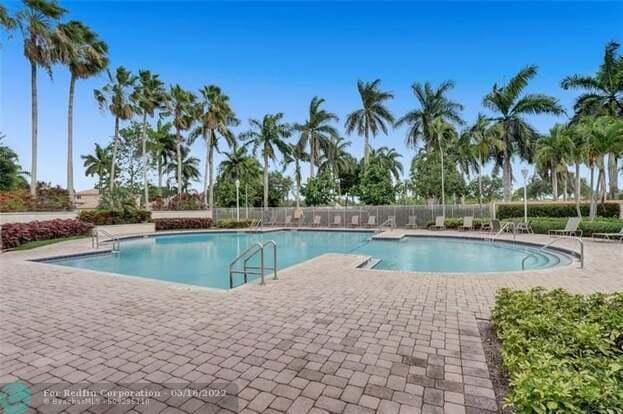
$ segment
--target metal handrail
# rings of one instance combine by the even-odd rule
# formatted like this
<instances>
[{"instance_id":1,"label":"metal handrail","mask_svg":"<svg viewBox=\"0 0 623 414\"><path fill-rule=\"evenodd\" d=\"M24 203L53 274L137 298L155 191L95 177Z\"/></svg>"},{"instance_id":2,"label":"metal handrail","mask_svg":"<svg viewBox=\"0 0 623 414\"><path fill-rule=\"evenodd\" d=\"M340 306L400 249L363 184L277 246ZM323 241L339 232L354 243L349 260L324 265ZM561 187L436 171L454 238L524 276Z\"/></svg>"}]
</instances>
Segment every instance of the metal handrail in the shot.
<instances>
[{"instance_id":1,"label":"metal handrail","mask_svg":"<svg viewBox=\"0 0 623 414\"><path fill-rule=\"evenodd\" d=\"M380 231L381 231L382 228L387 227L391 228L392 230L395 226L395 218L391 217L387 219L382 223L378 226L377 230Z\"/></svg>"},{"instance_id":2,"label":"metal handrail","mask_svg":"<svg viewBox=\"0 0 623 414\"><path fill-rule=\"evenodd\" d=\"M513 238L513 240L516 240L516 224L513 222L506 222L495 235L490 238L490 241L493 242L503 233L508 229L508 227L512 226Z\"/></svg>"},{"instance_id":3,"label":"metal handrail","mask_svg":"<svg viewBox=\"0 0 623 414\"><path fill-rule=\"evenodd\" d=\"M263 285L265 284L264 278L265 270L273 270L273 279L277 281L277 245L273 240L269 240L263 243L255 242L239 255L230 263L229 268L230 288L233 288L233 274L242 274L244 277L244 284L248 283L248 275L253 275L260 276L261 280L260 284ZM269 245L273 245L273 267L266 267L264 260L264 249ZM248 263L257 253L260 253L260 266L249 266ZM243 270L234 270L235 265L244 258L243 265ZM259 270L259 272L253 271L255 270Z\"/></svg>"},{"instance_id":4,"label":"metal handrail","mask_svg":"<svg viewBox=\"0 0 623 414\"><path fill-rule=\"evenodd\" d=\"M522 259L522 270L525 270L525 263L528 258L532 257L536 257L536 253L540 252L551 246L557 242L561 240L567 240L571 239L577 241L580 246L580 269L584 269L584 242L580 238L576 237L558 237L560 238L555 238L542 247L536 252L532 252Z\"/></svg>"},{"instance_id":5,"label":"metal handrail","mask_svg":"<svg viewBox=\"0 0 623 414\"><path fill-rule=\"evenodd\" d=\"M251 226L251 231L254 232L258 232L262 226L262 218L257 218L259 219L254 219Z\"/></svg>"},{"instance_id":6,"label":"metal handrail","mask_svg":"<svg viewBox=\"0 0 623 414\"><path fill-rule=\"evenodd\" d=\"M109 241L112 241L112 253L120 253L120 242L119 237L108 232L102 229L95 227L92 231L91 238L92 244L92 248L100 248L100 239L99 235L101 234L109 239Z\"/></svg>"}]
</instances>

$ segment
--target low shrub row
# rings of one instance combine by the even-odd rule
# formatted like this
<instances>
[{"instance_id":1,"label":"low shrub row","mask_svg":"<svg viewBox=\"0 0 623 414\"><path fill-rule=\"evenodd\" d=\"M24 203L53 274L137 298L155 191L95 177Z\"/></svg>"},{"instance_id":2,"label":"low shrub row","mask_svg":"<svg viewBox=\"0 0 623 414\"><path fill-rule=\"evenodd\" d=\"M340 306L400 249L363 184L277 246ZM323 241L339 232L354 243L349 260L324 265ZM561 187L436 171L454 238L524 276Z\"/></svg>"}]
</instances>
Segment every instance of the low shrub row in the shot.
<instances>
[{"instance_id":1,"label":"low shrub row","mask_svg":"<svg viewBox=\"0 0 623 414\"><path fill-rule=\"evenodd\" d=\"M446 218L444 222L447 229L456 229L463 225L464 221L462 218ZM481 228L484 223L489 223L490 219L474 219L473 222L474 229L476 230ZM427 227L433 226L435 223L435 221L430 221L427 223Z\"/></svg>"},{"instance_id":2,"label":"low shrub row","mask_svg":"<svg viewBox=\"0 0 623 414\"><path fill-rule=\"evenodd\" d=\"M598 218L593 221L587 218L586 220L581 221L579 227L583 232L583 236L590 236L594 233L616 233L620 231L623 226L623 220L617 219ZM551 230L564 229L568 218L563 218L534 217L536 218L528 218L530 225L535 234L547 234ZM515 218L514 221L523 221L523 218Z\"/></svg>"},{"instance_id":3,"label":"low shrub row","mask_svg":"<svg viewBox=\"0 0 623 414\"><path fill-rule=\"evenodd\" d=\"M528 203L528 216L533 217L572 217L577 216L576 205L571 203L544 203L540 204L532 203ZM505 219L515 217L522 217L524 214L524 205L520 203L515 203L511 204L496 204L496 217L500 219ZM609 202L604 204L597 204L597 215L601 217L610 217L614 218L619 217L620 211L620 204ZM590 203L580 203L580 209L583 216L589 216Z\"/></svg>"},{"instance_id":4,"label":"low shrub row","mask_svg":"<svg viewBox=\"0 0 623 414\"><path fill-rule=\"evenodd\" d=\"M212 219L208 218L165 218L161 219L156 219L152 220L155 225L155 230L158 231L170 230L187 229L206 229L212 227Z\"/></svg>"},{"instance_id":5,"label":"low shrub row","mask_svg":"<svg viewBox=\"0 0 623 414\"><path fill-rule=\"evenodd\" d=\"M559 289L550 291L535 289L527 292L501 289L497 295L492 321L500 342L504 369L508 371L511 389L506 399L515 414L550 413L600 413L607 414L623 412L623 291L609 295L597 293L589 296L573 295Z\"/></svg>"},{"instance_id":6,"label":"low shrub row","mask_svg":"<svg viewBox=\"0 0 623 414\"><path fill-rule=\"evenodd\" d=\"M116 210L98 209L96 210L85 210L81 211L79 216L80 220L97 225L130 224L149 222L151 215L150 211L135 209Z\"/></svg>"},{"instance_id":7,"label":"low shrub row","mask_svg":"<svg viewBox=\"0 0 623 414\"><path fill-rule=\"evenodd\" d=\"M60 187L51 187L40 183L37 190L37 196L33 197L28 190L23 189L12 191L6 191L0 192L0 212L14 212L37 211L64 211L71 210L72 206L70 201L68 192Z\"/></svg>"},{"instance_id":8,"label":"low shrub row","mask_svg":"<svg viewBox=\"0 0 623 414\"><path fill-rule=\"evenodd\" d=\"M169 210L175 211L194 210L200 210L205 208L201 194L194 192L192 193L183 193L167 199L156 197L151 203L151 208L156 211Z\"/></svg>"},{"instance_id":9,"label":"low shrub row","mask_svg":"<svg viewBox=\"0 0 623 414\"><path fill-rule=\"evenodd\" d=\"M230 229L241 228L247 228L251 226L253 222L253 220L247 219L238 220L230 219L221 219L223 220L218 220L216 225L220 228Z\"/></svg>"},{"instance_id":10,"label":"low shrub row","mask_svg":"<svg viewBox=\"0 0 623 414\"><path fill-rule=\"evenodd\" d=\"M56 220L39 221L35 221L27 223L11 223L3 225L1 231L2 249L8 249L17 247L20 245L28 242L76 236L89 235L94 226L93 224L84 222L76 219L54 219Z\"/></svg>"}]
</instances>

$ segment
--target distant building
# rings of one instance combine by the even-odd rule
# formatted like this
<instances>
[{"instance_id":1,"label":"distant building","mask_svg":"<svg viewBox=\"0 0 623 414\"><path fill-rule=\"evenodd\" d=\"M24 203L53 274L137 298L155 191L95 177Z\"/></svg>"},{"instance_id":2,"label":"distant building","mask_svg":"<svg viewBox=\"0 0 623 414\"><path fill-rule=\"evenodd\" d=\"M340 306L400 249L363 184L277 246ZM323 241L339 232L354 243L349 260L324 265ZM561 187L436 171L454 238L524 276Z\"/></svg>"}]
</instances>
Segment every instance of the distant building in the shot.
<instances>
[{"instance_id":1,"label":"distant building","mask_svg":"<svg viewBox=\"0 0 623 414\"><path fill-rule=\"evenodd\" d=\"M87 190L76 192L74 201L76 208L81 210L88 209L94 209L98 207L100 200L100 195L98 189L90 189Z\"/></svg>"}]
</instances>

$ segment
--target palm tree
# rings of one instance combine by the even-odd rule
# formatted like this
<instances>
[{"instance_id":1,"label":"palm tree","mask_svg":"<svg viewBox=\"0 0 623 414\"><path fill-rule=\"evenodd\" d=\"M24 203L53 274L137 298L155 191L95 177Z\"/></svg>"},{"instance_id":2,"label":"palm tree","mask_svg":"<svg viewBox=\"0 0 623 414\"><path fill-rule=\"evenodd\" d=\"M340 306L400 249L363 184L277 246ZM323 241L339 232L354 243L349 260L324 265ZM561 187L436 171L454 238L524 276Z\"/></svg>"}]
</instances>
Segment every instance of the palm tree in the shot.
<instances>
[{"instance_id":1,"label":"palm tree","mask_svg":"<svg viewBox=\"0 0 623 414\"><path fill-rule=\"evenodd\" d=\"M149 147L152 159L155 160L158 177L158 184L160 195L161 197L163 184L162 180L165 166L175 157L176 147L176 138L175 134L171 132L172 127L172 123L164 123L162 120L158 120L155 128L148 130L149 138Z\"/></svg>"},{"instance_id":2,"label":"palm tree","mask_svg":"<svg viewBox=\"0 0 623 414\"><path fill-rule=\"evenodd\" d=\"M167 165L167 172L173 174L177 174L176 182L177 184L177 193L187 192L191 182L198 181L201 175L199 169L200 159L191 156L190 148L184 146L180 148L181 156Z\"/></svg>"},{"instance_id":3,"label":"palm tree","mask_svg":"<svg viewBox=\"0 0 623 414\"><path fill-rule=\"evenodd\" d=\"M136 76L122 66L116 69L114 78L110 71L107 71L109 83L100 89L94 90L94 96L101 110L108 110L115 120L111 163L111 176L117 176L115 171L117 159L117 152L119 144L119 137L120 121L125 121L131 119L135 111L130 99L130 92L134 86L137 79ZM114 188L114 180L110 180L110 191L113 192Z\"/></svg>"},{"instance_id":4,"label":"palm tree","mask_svg":"<svg viewBox=\"0 0 623 414\"><path fill-rule=\"evenodd\" d=\"M17 24L17 22L8 12L8 11L5 6L1 5L0 6L0 27L2 27L9 33L14 29Z\"/></svg>"},{"instance_id":5,"label":"palm tree","mask_svg":"<svg viewBox=\"0 0 623 414\"><path fill-rule=\"evenodd\" d=\"M148 151L147 147L148 141L148 126L147 117L153 117L156 110L162 108L166 95L164 84L159 78L158 74L153 74L148 70L139 70L138 83L131 97L136 107L138 113L142 115L142 130L141 134L142 150L143 178L144 194L144 204L147 208L149 201L148 166Z\"/></svg>"},{"instance_id":6,"label":"palm tree","mask_svg":"<svg viewBox=\"0 0 623 414\"><path fill-rule=\"evenodd\" d=\"M468 138L478 162L477 165L479 192L479 204L482 204L482 171L486 163L490 160L492 156L500 151L503 145L499 137L499 129L492 126L490 120L482 114L479 114L474 124L467 129L462 136Z\"/></svg>"},{"instance_id":7,"label":"palm tree","mask_svg":"<svg viewBox=\"0 0 623 414\"><path fill-rule=\"evenodd\" d=\"M278 153L284 154L288 154L289 148L285 140L290 137L292 128L286 123L282 123L283 113L276 114L266 114L261 121L253 119L249 120L251 130L241 135L241 138L246 141L246 145L252 145L254 155L260 150L263 161L263 184L264 188L263 207L265 210L268 206L268 195L269 161L275 161Z\"/></svg>"},{"instance_id":8,"label":"palm tree","mask_svg":"<svg viewBox=\"0 0 623 414\"><path fill-rule=\"evenodd\" d=\"M301 169L301 162L311 162L310 156L305 150L305 143L300 139L297 143L289 144L290 149L284 156L284 171L289 164L294 164L294 174L296 190L296 208L300 208L300 191L302 178Z\"/></svg>"},{"instance_id":9,"label":"palm tree","mask_svg":"<svg viewBox=\"0 0 623 414\"><path fill-rule=\"evenodd\" d=\"M416 81L411 87L413 92L419 104L419 108L410 111L398 120L395 125L397 127L404 125L408 126L406 141L408 146L416 148L419 141L423 140L426 147L429 148L432 134L431 130L433 121L438 118L449 124L464 124L459 114L463 109L462 105L450 99L446 95L454 86L453 81L445 81L435 88L428 82L423 85Z\"/></svg>"},{"instance_id":10,"label":"palm tree","mask_svg":"<svg viewBox=\"0 0 623 414\"><path fill-rule=\"evenodd\" d=\"M67 188L71 200L73 200L74 193L73 152L73 113L75 89L77 79L86 79L102 72L108 65L108 46L90 28L78 21L71 21L65 24L60 24L54 36L56 53L59 60L68 67L70 74L68 101L67 130Z\"/></svg>"},{"instance_id":11,"label":"palm tree","mask_svg":"<svg viewBox=\"0 0 623 414\"><path fill-rule=\"evenodd\" d=\"M182 131L189 130L192 126L196 110L195 103L196 99L195 95L176 84L170 87L169 93L164 102L164 106L166 110L163 115L172 117L174 126L176 131L176 160L175 164L177 169L177 193L181 195L183 187L183 156L182 152L183 142Z\"/></svg>"},{"instance_id":12,"label":"palm tree","mask_svg":"<svg viewBox=\"0 0 623 414\"><path fill-rule=\"evenodd\" d=\"M576 210L578 217L582 216L580 207L581 193L581 181L580 168L581 164L587 162L587 137L584 135L582 130L578 127L578 123L572 122L567 129L572 143L572 148L570 156L571 161L573 161L575 165L575 177L576 181L574 186L575 194Z\"/></svg>"},{"instance_id":13,"label":"palm tree","mask_svg":"<svg viewBox=\"0 0 623 414\"><path fill-rule=\"evenodd\" d=\"M381 80L377 78L374 82L368 82L358 81L357 87L362 103L362 108L348 114L345 125L347 134L351 134L356 129L358 134L364 136L364 166L367 164L369 156L369 135L376 136L381 130L384 134L388 134L388 125L394 124L394 117L385 105L385 102L394 98L393 94L379 90Z\"/></svg>"},{"instance_id":14,"label":"palm tree","mask_svg":"<svg viewBox=\"0 0 623 414\"><path fill-rule=\"evenodd\" d=\"M512 186L512 176L511 159L513 154L517 154L523 159L531 159L537 134L533 127L527 123L523 116L537 114L551 114L558 115L564 112L555 98L541 94L522 94L528 83L537 73L537 66L527 66L521 70L503 86L494 85L491 92L483 98L483 105L497 114L492 120L501 125L503 146L502 155L502 160L504 188L504 201L510 201Z\"/></svg>"},{"instance_id":15,"label":"palm tree","mask_svg":"<svg viewBox=\"0 0 623 414\"><path fill-rule=\"evenodd\" d=\"M37 182L37 156L38 134L37 67L43 67L51 76L51 67L55 60L53 41L54 26L67 11L61 7L53 0L23 0L24 8L17 13L16 18L24 37L24 53L31 66L31 152L31 181L30 190L32 195L36 196Z\"/></svg>"},{"instance_id":16,"label":"palm tree","mask_svg":"<svg viewBox=\"0 0 623 414\"><path fill-rule=\"evenodd\" d=\"M235 136L229 127L238 125L239 121L235 116L229 102L229 97L223 93L219 87L214 85L204 86L200 91L201 99L199 107L198 119L200 123L199 127L191 134L191 140L194 140L197 136L202 135L206 145L206 152L204 182L204 203L208 205L211 210L214 206L214 190L213 163L214 151L218 149L218 137L223 138L230 148L234 146L235 142Z\"/></svg>"},{"instance_id":17,"label":"palm tree","mask_svg":"<svg viewBox=\"0 0 623 414\"><path fill-rule=\"evenodd\" d=\"M245 146L236 146L235 144L232 151L224 153L225 158L221 163L219 167L222 176L231 179L238 180L245 185L245 204L247 216L248 219L248 191L249 183L251 183L258 179L261 175L259 164L255 158L249 155Z\"/></svg>"},{"instance_id":18,"label":"palm tree","mask_svg":"<svg viewBox=\"0 0 623 414\"><path fill-rule=\"evenodd\" d=\"M616 56L620 45L615 42L606 43L603 61L595 75L591 76L574 75L566 77L561 83L562 89L580 89L586 91L578 97L574 106L577 117L589 115L595 116L604 115L616 117L623 116L623 56ZM617 157L611 153L608 157L609 191L612 198L618 191Z\"/></svg>"},{"instance_id":19,"label":"palm tree","mask_svg":"<svg viewBox=\"0 0 623 414\"><path fill-rule=\"evenodd\" d=\"M549 135L540 138L536 143L536 149L535 156L537 164L539 167L549 172L551 176L553 193L554 200L558 200L559 195L558 190L558 174L560 173L566 183L567 162L572 158L573 143L570 138L563 125L557 124L550 129Z\"/></svg>"},{"instance_id":20,"label":"palm tree","mask_svg":"<svg viewBox=\"0 0 623 414\"><path fill-rule=\"evenodd\" d=\"M441 166L441 191L442 199L441 201L443 214L444 218L446 214L445 193L445 179L444 156L444 148L447 148L457 137L457 133L453 126L445 121L441 118L436 118L431 121L430 126L430 149L434 148L439 150Z\"/></svg>"},{"instance_id":21,"label":"palm tree","mask_svg":"<svg viewBox=\"0 0 623 414\"><path fill-rule=\"evenodd\" d=\"M82 155L83 165L85 168L85 176L98 176L98 183L97 187L101 194L101 192L105 186L105 181L111 177L111 165L112 155L110 146L102 147L96 143L95 146L95 150L94 154Z\"/></svg>"},{"instance_id":22,"label":"palm tree","mask_svg":"<svg viewBox=\"0 0 623 414\"><path fill-rule=\"evenodd\" d=\"M381 165L384 169L388 170L398 183L403 172L403 166L399 159L402 158L402 155L396 151L396 149L383 146L375 150L376 149L371 150L370 154L370 158Z\"/></svg>"},{"instance_id":23,"label":"palm tree","mask_svg":"<svg viewBox=\"0 0 623 414\"><path fill-rule=\"evenodd\" d=\"M302 124L296 124L294 127L300 134L299 142L303 149L309 145L310 178L313 178L315 174L314 169L323 153L327 151L330 140L338 138L338 131L329 123L340 120L336 115L321 108L325 100L316 96L310 101L308 119Z\"/></svg>"}]
</instances>

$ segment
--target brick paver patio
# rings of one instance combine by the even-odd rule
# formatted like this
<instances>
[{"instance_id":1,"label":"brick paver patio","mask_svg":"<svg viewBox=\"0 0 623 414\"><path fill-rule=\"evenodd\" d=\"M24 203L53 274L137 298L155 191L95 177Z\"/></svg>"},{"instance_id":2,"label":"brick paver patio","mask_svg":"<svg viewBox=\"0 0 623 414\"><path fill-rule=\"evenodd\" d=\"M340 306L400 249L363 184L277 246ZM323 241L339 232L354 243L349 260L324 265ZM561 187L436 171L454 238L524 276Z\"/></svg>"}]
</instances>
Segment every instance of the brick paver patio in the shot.
<instances>
[{"instance_id":1,"label":"brick paver patio","mask_svg":"<svg viewBox=\"0 0 623 414\"><path fill-rule=\"evenodd\" d=\"M623 290L623 244L586 242L586 265L584 271L572 266L522 273L453 275L422 274L355 269L364 257L328 254L280 272L280 279L263 286L253 285L227 292L185 287L142 278L133 278L25 261L30 258L86 250L89 242L81 240L24 252L0 255L0 315L2 330L0 341L0 383L23 381L37 391L50 383L185 384L234 383L238 400L222 399L219 405L201 398L160 397L143 406L92 406L88 412L205 413L229 410L252 413L288 412L297 413L485 413L498 411L478 330L477 319L488 317L497 287L527 288L531 286L562 287L578 292ZM34 397L32 412L83 412L87 406L52 406ZM525 240L544 241L544 236L520 236Z\"/></svg>"}]
</instances>

